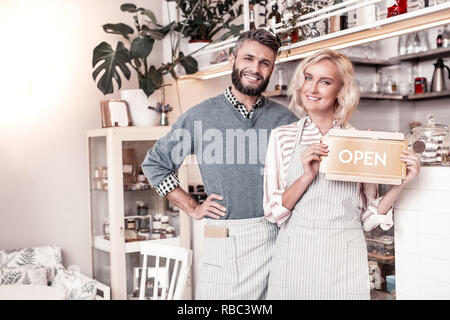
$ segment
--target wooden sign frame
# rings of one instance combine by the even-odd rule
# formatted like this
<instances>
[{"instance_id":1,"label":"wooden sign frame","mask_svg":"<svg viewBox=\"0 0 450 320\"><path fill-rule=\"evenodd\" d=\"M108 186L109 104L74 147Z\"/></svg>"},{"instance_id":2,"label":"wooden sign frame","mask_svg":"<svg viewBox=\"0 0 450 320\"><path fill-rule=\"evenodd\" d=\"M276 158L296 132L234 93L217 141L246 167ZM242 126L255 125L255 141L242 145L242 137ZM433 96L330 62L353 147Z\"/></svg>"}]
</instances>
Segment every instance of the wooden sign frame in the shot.
<instances>
[{"instance_id":1,"label":"wooden sign frame","mask_svg":"<svg viewBox=\"0 0 450 320\"><path fill-rule=\"evenodd\" d=\"M127 101L119 99L112 99L110 100L106 100L100 101L101 114L102 118L102 128L122 126L121 127L131 126L133 125L129 111L128 105Z\"/></svg>"},{"instance_id":2,"label":"wooden sign frame","mask_svg":"<svg viewBox=\"0 0 450 320\"><path fill-rule=\"evenodd\" d=\"M403 133L396 133L377 131L366 131L335 129L331 129L327 135L323 137L322 143L328 145L329 153L326 157L321 157L320 172L325 174L325 178L331 180L348 181L396 185L400 185L406 176L406 164L400 158L401 153L409 148Z\"/></svg>"}]
</instances>

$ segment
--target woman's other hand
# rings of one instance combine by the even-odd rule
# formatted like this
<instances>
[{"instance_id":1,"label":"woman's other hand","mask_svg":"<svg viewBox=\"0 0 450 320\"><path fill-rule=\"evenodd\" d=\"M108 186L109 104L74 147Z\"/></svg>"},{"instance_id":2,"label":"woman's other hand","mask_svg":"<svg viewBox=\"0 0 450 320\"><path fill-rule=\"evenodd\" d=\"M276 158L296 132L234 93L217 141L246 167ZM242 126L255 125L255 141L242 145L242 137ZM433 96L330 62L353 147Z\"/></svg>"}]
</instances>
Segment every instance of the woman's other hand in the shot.
<instances>
[{"instance_id":1,"label":"woman's other hand","mask_svg":"<svg viewBox=\"0 0 450 320\"><path fill-rule=\"evenodd\" d=\"M314 179L318 172L321 159L319 158L322 156L327 156L329 151L328 150L328 146L322 143L314 143L307 148L302 154L302 158L303 176L311 182Z\"/></svg>"},{"instance_id":2,"label":"woman's other hand","mask_svg":"<svg viewBox=\"0 0 450 320\"><path fill-rule=\"evenodd\" d=\"M407 150L409 151L404 151L402 155L400 155L401 160L407 164L407 171L405 180L403 181L403 185L405 185L413 180L419 174L420 170L420 161L418 155L413 151L411 151Z\"/></svg>"}]
</instances>

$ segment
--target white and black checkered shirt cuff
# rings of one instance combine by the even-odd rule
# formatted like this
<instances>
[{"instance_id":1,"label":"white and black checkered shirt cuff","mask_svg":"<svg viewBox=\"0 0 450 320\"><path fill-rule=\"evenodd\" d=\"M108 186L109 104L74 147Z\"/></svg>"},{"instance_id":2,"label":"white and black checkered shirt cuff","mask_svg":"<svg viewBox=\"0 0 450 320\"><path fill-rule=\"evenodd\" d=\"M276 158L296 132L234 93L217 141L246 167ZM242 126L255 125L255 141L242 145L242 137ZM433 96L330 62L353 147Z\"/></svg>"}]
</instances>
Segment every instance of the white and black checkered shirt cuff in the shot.
<instances>
[{"instance_id":1,"label":"white and black checkered shirt cuff","mask_svg":"<svg viewBox=\"0 0 450 320\"><path fill-rule=\"evenodd\" d=\"M164 197L170 192L180 185L180 183L176 173L174 172L164 180L157 186L155 188L159 196Z\"/></svg>"}]
</instances>

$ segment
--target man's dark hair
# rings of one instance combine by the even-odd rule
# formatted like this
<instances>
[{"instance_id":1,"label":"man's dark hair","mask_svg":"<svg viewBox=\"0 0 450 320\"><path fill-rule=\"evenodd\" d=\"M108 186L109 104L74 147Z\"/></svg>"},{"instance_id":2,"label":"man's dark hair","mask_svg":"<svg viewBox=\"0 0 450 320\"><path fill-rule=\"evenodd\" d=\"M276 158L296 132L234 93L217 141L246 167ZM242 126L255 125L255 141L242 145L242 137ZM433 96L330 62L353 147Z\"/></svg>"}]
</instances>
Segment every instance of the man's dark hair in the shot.
<instances>
[{"instance_id":1,"label":"man's dark hair","mask_svg":"<svg viewBox=\"0 0 450 320\"><path fill-rule=\"evenodd\" d=\"M263 29L254 29L245 32L241 34L236 43L232 54L236 57L238 52L242 45L245 41L250 40L255 41L263 45L269 47L273 51L276 56L280 47L280 42L277 37L270 32Z\"/></svg>"}]
</instances>

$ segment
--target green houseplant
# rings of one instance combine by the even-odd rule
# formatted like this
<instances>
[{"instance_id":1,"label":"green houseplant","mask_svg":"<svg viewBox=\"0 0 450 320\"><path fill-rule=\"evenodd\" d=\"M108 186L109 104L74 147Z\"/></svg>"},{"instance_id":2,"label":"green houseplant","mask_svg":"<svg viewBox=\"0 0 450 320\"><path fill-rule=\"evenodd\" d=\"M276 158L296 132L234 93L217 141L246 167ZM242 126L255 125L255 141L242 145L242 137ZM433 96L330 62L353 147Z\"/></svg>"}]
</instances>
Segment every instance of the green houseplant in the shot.
<instances>
[{"instance_id":1,"label":"green houseplant","mask_svg":"<svg viewBox=\"0 0 450 320\"><path fill-rule=\"evenodd\" d=\"M119 69L125 78L129 81L131 73L129 66L136 71L139 83L139 88L143 90L148 97L156 90L163 86L163 76L170 73L176 80L175 66L180 63L184 68L187 74L191 74L198 71L197 61L190 55L184 55L182 51L178 53L173 49L171 62L162 64L161 66L157 67L148 63L149 57L154 45L155 41L164 39L170 32L175 32L176 24L173 22L166 26L159 25L154 14L151 10L143 8L139 8L135 5L130 3L125 3L120 6L121 11L128 12L133 14L134 26L136 30L136 34L131 26L123 23L109 24L102 25L106 33L122 35L128 43L128 48L122 41L118 41L115 49L106 42L102 42L94 48L92 64L94 70L92 75L95 82L98 77L97 85L98 89L104 94L114 93L113 78L120 90L122 77L118 70ZM105 72L100 76L101 71Z\"/></svg>"},{"instance_id":2,"label":"green houseplant","mask_svg":"<svg viewBox=\"0 0 450 320\"><path fill-rule=\"evenodd\" d=\"M231 9L239 0L166 0L169 2L175 2L178 8L181 12L182 18L175 30L182 32L183 36L190 38L190 42L199 41L212 41L216 34L223 30L229 30L219 40L224 40L231 36L237 36L243 28L243 25L230 24L243 13L243 4L238 5L236 9Z\"/></svg>"}]
</instances>

